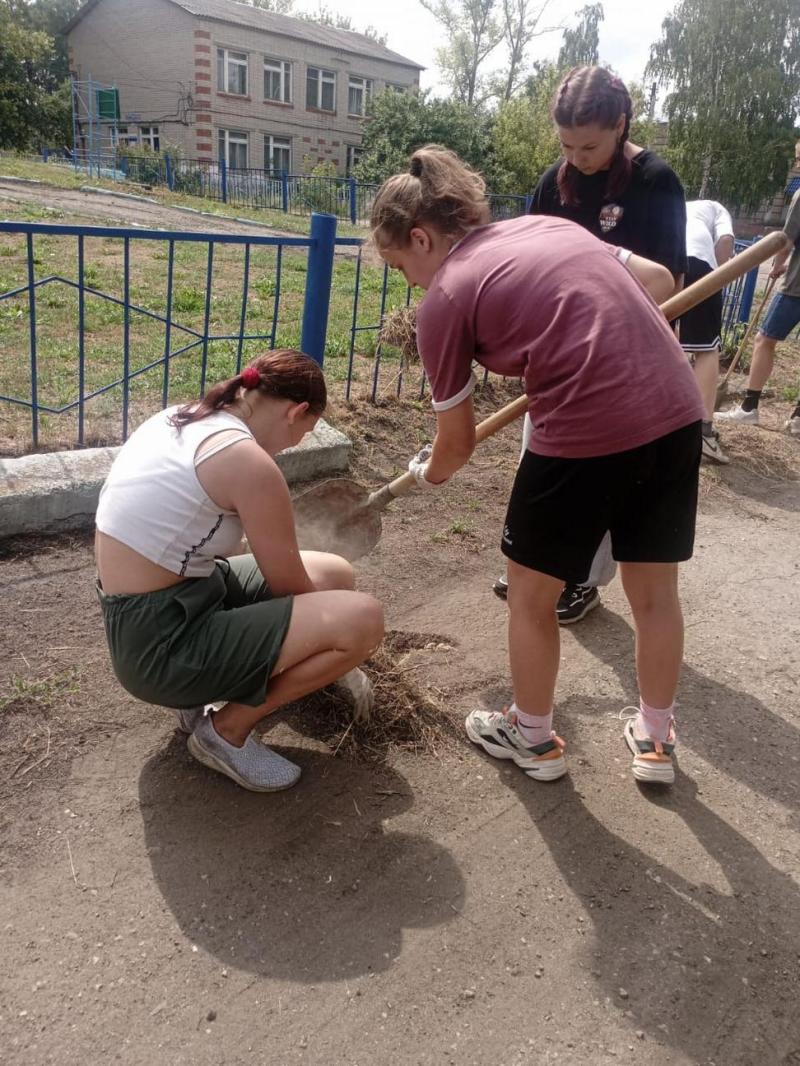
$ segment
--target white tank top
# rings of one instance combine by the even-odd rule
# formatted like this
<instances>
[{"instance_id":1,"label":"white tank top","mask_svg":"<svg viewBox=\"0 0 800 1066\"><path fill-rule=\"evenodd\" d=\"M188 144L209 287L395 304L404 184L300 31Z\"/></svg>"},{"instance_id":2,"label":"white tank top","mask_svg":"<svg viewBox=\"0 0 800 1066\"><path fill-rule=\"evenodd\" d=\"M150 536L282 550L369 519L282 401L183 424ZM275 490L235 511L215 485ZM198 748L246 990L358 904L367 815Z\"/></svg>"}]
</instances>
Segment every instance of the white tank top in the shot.
<instances>
[{"instance_id":1,"label":"white tank top","mask_svg":"<svg viewBox=\"0 0 800 1066\"><path fill-rule=\"evenodd\" d=\"M205 577L213 572L215 557L223 557L236 552L243 535L242 524L236 512L223 510L209 498L197 477L196 466L230 445L254 436L241 419L223 410L185 426L179 431L169 424L168 417L177 410L174 406L148 419L134 432L118 453L101 491L96 518L97 529L121 542L158 565L183 577ZM232 428L241 432L237 435L208 448L198 460L194 458L200 445L211 436Z\"/></svg>"}]
</instances>

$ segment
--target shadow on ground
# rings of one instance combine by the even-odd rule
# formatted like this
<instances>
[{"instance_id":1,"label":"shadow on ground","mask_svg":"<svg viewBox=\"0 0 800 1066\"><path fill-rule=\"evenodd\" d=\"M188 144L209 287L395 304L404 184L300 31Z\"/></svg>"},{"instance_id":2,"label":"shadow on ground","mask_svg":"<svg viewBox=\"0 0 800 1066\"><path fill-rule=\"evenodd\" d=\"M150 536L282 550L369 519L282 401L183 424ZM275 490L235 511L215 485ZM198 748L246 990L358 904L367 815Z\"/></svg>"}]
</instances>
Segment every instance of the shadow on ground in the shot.
<instances>
[{"instance_id":1,"label":"shadow on ground","mask_svg":"<svg viewBox=\"0 0 800 1066\"><path fill-rule=\"evenodd\" d=\"M674 788L661 790L609 779L621 792L619 804L603 800L608 822L618 821L617 833L594 817L571 775L551 786L533 786L521 773L506 778L541 835L566 885L587 907L593 924L592 965L597 995L607 997L643 1036L675 1048L696 1064L800 1063L800 1022L796 1013L800 925L800 889L795 881L701 799L695 781L679 770ZM797 730L760 702L688 667L683 668L679 738L716 769L797 815ZM632 628L621 616L603 610L573 629L574 635L593 655L613 668L626 692L637 693ZM647 852L626 840L623 832L633 819L629 803L643 803L642 821L649 819L648 803L672 813L679 821L664 834L652 833ZM728 882L724 890L703 882L701 869L694 884L673 869L681 866L681 840L688 832ZM592 697L590 718L605 722L620 709L619 701ZM487 706L498 706L506 694L492 687L483 694ZM565 707L565 733L573 711ZM571 767L580 781L579 759Z\"/></svg>"},{"instance_id":2,"label":"shadow on ground","mask_svg":"<svg viewBox=\"0 0 800 1066\"><path fill-rule=\"evenodd\" d=\"M800 731L756 698L702 673L684 663L679 686L677 719L679 747L684 744L713 766L769 800L783 804L797 816L800 812ZM613 669L624 691L634 698L638 690L635 670L633 629L626 619L608 610L600 610L570 630L572 634L590 653ZM592 716L601 717L619 712L619 700L591 697Z\"/></svg>"},{"instance_id":3,"label":"shadow on ground","mask_svg":"<svg viewBox=\"0 0 800 1066\"><path fill-rule=\"evenodd\" d=\"M219 775L193 765L178 737L145 764L140 777L140 803L153 876L186 937L228 965L270 977L311 983L362 976L386 970L401 951L404 929L434 926L454 920L464 901L464 880L450 853L427 837L393 830L383 822L412 807L415 798L406 780L388 767L362 766L309 750L278 749L302 766L304 777L295 789L272 795L248 793Z\"/></svg>"}]
</instances>

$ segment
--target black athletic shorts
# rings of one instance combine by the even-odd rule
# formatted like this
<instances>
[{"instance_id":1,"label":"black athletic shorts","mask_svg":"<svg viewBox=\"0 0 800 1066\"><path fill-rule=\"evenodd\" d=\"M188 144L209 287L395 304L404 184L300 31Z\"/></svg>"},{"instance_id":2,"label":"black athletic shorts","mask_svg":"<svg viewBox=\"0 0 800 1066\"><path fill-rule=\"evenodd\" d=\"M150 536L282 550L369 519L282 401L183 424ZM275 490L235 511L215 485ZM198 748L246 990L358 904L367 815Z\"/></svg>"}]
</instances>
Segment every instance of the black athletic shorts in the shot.
<instances>
[{"instance_id":1,"label":"black athletic shorts","mask_svg":"<svg viewBox=\"0 0 800 1066\"><path fill-rule=\"evenodd\" d=\"M689 310L680 319L680 328L679 337L682 348L688 352L716 351L720 346L723 308L723 295L720 291ZM712 268L704 260L689 256L685 283L687 287L711 272Z\"/></svg>"},{"instance_id":2,"label":"black athletic shorts","mask_svg":"<svg viewBox=\"0 0 800 1066\"><path fill-rule=\"evenodd\" d=\"M611 455L579 459L548 457L528 451L519 465L508 509L501 547L503 554L516 563L570 583L585 583L595 554L607 530L611 533L613 556L618 562L674 563L689 559L693 553L701 446L701 422L696 422L640 447Z\"/></svg>"}]
</instances>

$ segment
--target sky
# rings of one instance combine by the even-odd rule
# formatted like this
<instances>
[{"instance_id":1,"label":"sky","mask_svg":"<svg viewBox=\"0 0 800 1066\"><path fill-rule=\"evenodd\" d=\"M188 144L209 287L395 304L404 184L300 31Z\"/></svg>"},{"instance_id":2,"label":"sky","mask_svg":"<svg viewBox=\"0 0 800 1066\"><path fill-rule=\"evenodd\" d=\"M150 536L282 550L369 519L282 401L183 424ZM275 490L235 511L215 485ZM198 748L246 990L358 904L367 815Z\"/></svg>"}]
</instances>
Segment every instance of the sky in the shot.
<instances>
[{"instance_id":1,"label":"sky","mask_svg":"<svg viewBox=\"0 0 800 1066\"><path fill-rule=\"evenodd\" d=\"M436 68L436 49L445 43L444 30L417 0L397 0L379 3L374 0L329 0L328 7L351 17L355 29L362 30L369 24L388 36L387 47L427 67L421 76L421 86L441 95L446 93ZM675 5L676 0L603 0L605 16L600 35L600 60L611 64L624 80L641 81L651 44L659 38L662 20ZM573 14L589 0L552 0L543 21L549 25L577 21ZM531 60L555 56L561 44L561 33L557 31L533 42L528 56ZM298 0L296 8L315 8L315 4ZM498 49L498 66L502 61L501 49ZM493 61L491 56L487 63L487 71Z\"/></svg>"}]
</instances>

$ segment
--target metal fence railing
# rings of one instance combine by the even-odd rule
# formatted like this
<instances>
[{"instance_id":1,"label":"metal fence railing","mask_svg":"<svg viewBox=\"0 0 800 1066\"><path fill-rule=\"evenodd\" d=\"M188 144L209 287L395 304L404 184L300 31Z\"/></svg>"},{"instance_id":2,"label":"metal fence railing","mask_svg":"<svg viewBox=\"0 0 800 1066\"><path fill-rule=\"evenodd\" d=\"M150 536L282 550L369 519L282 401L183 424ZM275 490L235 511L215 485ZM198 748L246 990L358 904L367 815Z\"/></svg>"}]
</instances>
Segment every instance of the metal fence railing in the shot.
<instances>
[{"instance_id":1,"label":"metal fence railing","mask_svg":"<svg viewBox=\"0 0 800 1066\"><path fill-rule=\"evenodd\" d=\"M146 186L162 186L174 191L244 207L277 211L306 216L314 212L331 214L354 225L367 223L375 196L379 188L379 184L360 182L352 177L325 176L292 174L275 170L229 167L223 159L215 162L179 158L167 153L135 153L109 151L94 152L90 158L86 152L76 151L69 156L44 151L44 160L78 167L95 176L127 181ZM488 194L493 220L502 220L526 213L530 204L530 196Z\"/></svg>"},{"instance_id":2,"label":"metal fence railing","mask_svg":"<svg viewBox=\"0 0 800 1066\"><path fill-rule=\"evenodd\" d=\"M4 243L0 295L0 434L20 442L20 413L27 416L30 444L37 449L42 431L58 416L73 416L76 445L87 443L87 416L92 400L102 413L102 435L123 440L128 436L132 408L187 400L204 392L208 382L237 373L254 351L285 344L300 348L323 364L336 239L334 219L314 215L309 237L277 237L11 222L0 222L0 239L13 237L12 244Z\"/></svg>"},{"instance_id":3,"label":"metal fence railing","mask_svg":"<svg viewBox=\"0 0 800 1066\"><path fill-rule=\"evenodd\" d=\"M144 411L201 395L209 382L237 373L243 362L266 347L300 347L326 366L329 381L351 398L355 386L372 401L385 394L424 396L427 385L421 367L383 339L382 328L389 312L412 305L412 293L398 272L391 271L355 238L336 237L336 218L314 213L308 237L279 237L7 222L0 223L0 453L20 450L26 436L32 448L119 441ZM759 275L756 269L725 290L723 338L737 338L750 315Z\"/></svg>"}]
</instances>

